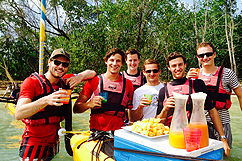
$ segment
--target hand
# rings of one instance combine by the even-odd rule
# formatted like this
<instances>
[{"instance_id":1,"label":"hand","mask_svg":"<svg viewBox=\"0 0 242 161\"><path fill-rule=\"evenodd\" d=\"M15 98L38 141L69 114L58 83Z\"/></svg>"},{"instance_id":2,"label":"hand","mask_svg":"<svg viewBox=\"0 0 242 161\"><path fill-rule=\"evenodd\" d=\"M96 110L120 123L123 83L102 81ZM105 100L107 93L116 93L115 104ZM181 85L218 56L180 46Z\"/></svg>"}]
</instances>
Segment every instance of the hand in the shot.
<instances>
[{"instance_id":1,"label":"hand","mask_svg":"<svg viewBox=\"0 0 242 161\"><path fill-rule=\"evenodd\" d=\"M142 97L140 101L140 103L139 107L143 108L144 107L148 106L149 105L149 101L147 97Z\"/></svg>"},{"instance_id":2,"label":"hand","mask_svg":"<svg viewBox=\"0 0 242 161\"><path fill-rule=\"evenodd\" d=\"M187 74L187 78L190 79L194 77L197 77L198 76L198 72L190 70L189 70Z\"/></svg>"},{"instance_id":3,"label":"hand","mask_svg":"<svg viewBox=\"0 0 242 161\"><path fill-rule=\"evenodd\" d=\"M225 156L229 156L231 148L230 150L230 148L227 142L227 139L222 138L221 140L224 144L224 154Z\"/></svg>"},{"instance_id":4,"label":"hand","mask_svg":"<svg viewBox=\"0 0 242 161\"><path fill-rule=\"evenodd\" d=\"M175 101L174 97L169 97L165 103L165 105L163 109L166 111L169 111L170 108L175 108Z\"/></svg>"},{"instance_id":5,"label":"hand","mask_svg":"<svg viewBox=\"0 0 242 161\"><path fill-rule=\"evenodd\" d=\"M88 104L89 108L92 108L96 109L101 107L102 102L100 101L105 100L102 96L95 96Z\"/></svg>"},{"instance_id":6,"label":"hand","mask_svg":"<svg viewBox=\"0 0 242 161\"><path fill-rule=\"evenodd\" d=\"M59 90L55 92L45 97L47 97L46 101L47 100L48 105L61 106L64 104L60 102L62 101L64 101L67 99L61 99L61 97L69 97L68 93L66 92L68 91L63 90Z\"/></svg>"},{"instance_id":7,"label":"hand","mask_svg":"<svg viewBox=\"0 0 242 161\"><path fill-rule=\"evenodd\" d=\"M76 75L78 76L74 76L66 79L66 83L69 83L70 87L71 88L72 88L78 84L82 82L84 76L81 74Z\"/></svg>"}]
</instances>

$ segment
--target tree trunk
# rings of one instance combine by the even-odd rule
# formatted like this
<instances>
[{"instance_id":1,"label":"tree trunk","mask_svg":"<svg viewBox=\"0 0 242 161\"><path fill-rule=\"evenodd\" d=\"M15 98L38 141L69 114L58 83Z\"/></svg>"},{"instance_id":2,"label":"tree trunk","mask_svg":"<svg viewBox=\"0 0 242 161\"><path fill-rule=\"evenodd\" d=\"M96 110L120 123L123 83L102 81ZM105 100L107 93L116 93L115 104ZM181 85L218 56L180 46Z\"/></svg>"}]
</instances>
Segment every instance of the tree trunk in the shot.
<instances>
[{"instance_id":1,"label":"tree trunk","mask_svg":"<svg viewBox=\"0 0 242 161\"><path fill-rule=\"evenodd\" d=\"M226 0L225 1L225 31L228 48L229 54L230 59L231 69L234 70L233 67L232 58L230 44L228 33L228 29L227 18L227 4Z\"/></svg>"},{"instance_id":2,"label":"tree trunk","mask_svg":"<svg viewBox=\"0 0 242 161\"><path fill-rule=\"evenodd\" d=\"M234 52L235 54L233 41L234 27L233 14L232 9L234 1L233 2L230 0L230 12L231 16L230 14L231 19L230 34L231 47L232 51L233 66L233 68L235 73L237 76L237 68L235 58Z\"/></svg>"},{"instance_id":3,"label":"tree trunk","mask_svg":"<svg viewBox=\"0 0 242 161\"><path fill-rule=\"evenodd\" d=\"M207 22L207 18L208 8L209 2L208 4L209 0L207 0L207 3L205 15L204 26L202 39L203 43L205 40L206 30Z\"/></svg>"}]
</instances>

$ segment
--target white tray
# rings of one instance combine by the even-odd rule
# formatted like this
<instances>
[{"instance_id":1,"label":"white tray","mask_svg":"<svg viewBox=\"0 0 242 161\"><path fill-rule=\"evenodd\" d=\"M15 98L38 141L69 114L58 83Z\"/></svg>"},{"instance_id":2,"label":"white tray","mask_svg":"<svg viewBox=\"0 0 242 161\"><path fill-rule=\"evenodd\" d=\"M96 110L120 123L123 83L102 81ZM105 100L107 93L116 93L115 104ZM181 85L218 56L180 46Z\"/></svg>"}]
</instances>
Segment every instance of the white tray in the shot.
<instances>
[{"instance_id":1,"label":"white tray","mask_svg":"<svg viewBox=\"0 0 242 161\"><path fill-rule=\"evenodd\" d=\"M131 130L131 126L125 126L121 128L125 130L126 130L141 136L151 139L159 138L167 136L169 136L169 134L162 135L156 136L152 136L154 137L144 135L133 131Z\"/></svg>"}]
</instances>

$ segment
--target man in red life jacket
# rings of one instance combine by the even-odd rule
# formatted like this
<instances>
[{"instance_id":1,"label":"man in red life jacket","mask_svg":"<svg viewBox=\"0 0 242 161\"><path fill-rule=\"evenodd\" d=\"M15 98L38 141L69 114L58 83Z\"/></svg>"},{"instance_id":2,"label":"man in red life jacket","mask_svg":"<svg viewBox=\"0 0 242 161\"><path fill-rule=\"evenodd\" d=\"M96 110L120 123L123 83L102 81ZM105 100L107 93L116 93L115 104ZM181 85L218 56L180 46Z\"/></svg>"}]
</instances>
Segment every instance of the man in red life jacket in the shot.
<instances>
[{"instance_id":1,"label":"man in red life jacket","mask_svg":"<svg viewBox=\"0 0 242 161\"><path fill-rule=\"evenodd\" d=\"M192 72L188 72L188 79L198 75L200 80L201 79L204 81L214 105L218 111L223 127L225 134L222 138L227 138L228 143L231 148L232 146L232 136L230 124L230 117L228 109L231 107L231 102L230 97L233 90L237 96L239 101L241 110L242 110L242 92L241 87L234 72L231 69L220 67L215 66L215 62L214 60L216 57L216 52L214 46L209 42L203 42L198 45L197 50L197 57L202 66L200 73ZM218 134L209 116L207 118L209 129L209 137L217 140L221 139Z\"/></svg>"},{"instance_id":2,"label":"man in red life jacket","mask_svg":"<svg viewBox=\"0 0 242 161\"><path fill-rule=\"evenodd\" d=\"M71 89L77 84L84 80L94 77L96 75L95 71L87 70L77 75L71 74L65 75L69 69L70 55L63 48L54 50L48 61L48 70L45 74L41 75L34 73L29 77L25 79L21 87L19 99L16 106L15 115L17 120L23 119L21 120L26 124L20 145L20 160L36 161L45 160L51 160L56 154L59 150L59 137L57 133L60 128L60 123L64 118L64 113L65 111L63 103L59 103L64 99L60 99L60 97L68 97L67 92L60 90L64 85L69 83Z\"/></svg>"},{"instance_id":3,"label":"man in red life jacket","mask_svg":"<svg viewBox=\"0 0 242 161\"><path fill-rule=\"evenodd\" d=\"M130 49L128 50L127 50L125 54L126 54L126 58L127 70L120 73L124 76L124 77L130 80L133 84L134 90L135 90L139 87L145 84L146 83L146 79L144 74L138 69L140 61L140 54L138 50L134 49Z\"/></svg>"},{"instance_id":4,"label":"man in red life jacket","mask_svg":"<svg viewBox=\"0 0 242 161\"><path fill-rule=\"evenodd\" d=\"M133 86L132 82L120 75L120 67L124 64L125 60L125 54L121 49L113 48L107 52L104 58L107 69L106 73L97 76L92 79L87 81L75 104L73 109L74 113L80 113L84 112L89 109L91 109L90 120L90 129L93 129L106 131L120 129L124 124L125 114L125 110L128 106L131 100L132 100ZM108 94L107 102L102 104L103 97L98 95L101 92L107 92Z\"/></svg>"},{"instance_id":5,"label":"man in red life jacket","mask_svg":"<svg viewBox=\"0 0 242 161\"><path fill-rule=\"evenodd\" d=\"M148 82L144 85L138 88L134 91L133 100L133 107L131 111L130 110L130 115L131 121L144 120L142 119L151 118L155 118L158 105L158 97L159 91L163 86L163 85L159 80L159 76L161 72L160 68L160 64L155 60L150 58L144 62L143 67L143 72L146 77L147 81ZM152 95L152 100L153 101L149 102L148 98L143 95L147 94Z\"/></svg>"},{"instance_id":6,"label":"man in red life jacket","mask_svg":"<svg viewBox=\"0 0 242 161\"><path fill-rule=\"evenodd\" d=\"M138 88L146 83L146 79L144 74L138 69L140 61L140 54L138 50L134 49L128 49L125 54L126 54L126 58L127 70L120 73L124 76L124 77L128 79L133 83L134 91ZM127 113L130 112L130 110L128 110L128 111L126 114L127 119L126 117L125 123L128 124L129 122L128 116L130 116L130 114Z\"/></svg>"},{"instance_id":7,"label":"man in red life jacket","mask_svg":"<svg viewBox=\"0 0 242 161\"><path fill-rule=\"evenodd\" d=\"M184 94L190 94L195 92L199 92L208 93L208 91L203 81L198 79L194 80L190 80L185 77L186 59L181 53L177 52L172 52L174 53L169 54L167 58L167 66L168 68L171 72L173 77L173 81L170 83L166 83L164 87L160 89L159 96L159 106L157 112L157 117L162 119L163 120L165 124L170 123L174 110L175 104L174 99L172 93L173 91L177 93ZM224 134L223 128L217 111L214 107L212 102L209 96L207 96L205 102L205 109L209 111L209 114L220 136L223 136ZM188 118L190 117L192 110L192 105L190 96L186 107ZM225 155L229 155L230 151L228 144L226 139L221 139L222 142L223 140L224 145Z\"/></svg>"}]
</instances>

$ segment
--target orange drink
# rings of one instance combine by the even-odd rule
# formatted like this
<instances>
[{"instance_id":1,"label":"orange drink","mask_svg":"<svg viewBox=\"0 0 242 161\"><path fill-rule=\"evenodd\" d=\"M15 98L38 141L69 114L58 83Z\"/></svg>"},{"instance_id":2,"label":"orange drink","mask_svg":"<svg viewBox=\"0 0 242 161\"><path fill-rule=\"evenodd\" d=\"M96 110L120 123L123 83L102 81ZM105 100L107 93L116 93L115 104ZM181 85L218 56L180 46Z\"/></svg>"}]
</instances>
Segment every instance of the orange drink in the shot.
<instances>
[{"instance_id":1,"label":"orange drink","mask_svg":"<svg viewBox=\"0 0 242 161\"><path fill-rule=\"evenodd\" d=\"M169 143L172 147L180 149L186 149L186 147L184 135L183 131L173 131L169 133Z\"/></svg>"},{"instance_id":2,"label":"orange drink","mask_svg":"<svg viewBox=\"0 0 242 161\"><path fill-rule=\"evenodd\" d=\"M199 68L190 68L190 71L194 71L198 73L196 77L192 77L195 79L198 79L199 74L200 70Z\"/></svg>"},{"instance_id":3,"label":"orange drink","mask_svg":"<svg viewBox=\"0 0 242 161\"><path fill-rule=\"evenodd\" d=\"M205 147L209 145L209 139L208 128L207 124L200 123L194 122L191 124L189 124L189 127L193 127L201 129L202 131L200 146L200 148L201 148Z\"/></svg>"},{"instance_id":4,"label":"orange drink","mask_svg":"<svg viewBox=\"0 0 242 161\"><path fill-rule=\"evenodd\" d=\"M66 104L70 103L69 102L72 90L70 89L62 89L60 90L64 90L68 92L67 96L68 95L70 96L68 97L60 97L60 99L65 99L67 100L61 101L61 103Z\"/></svg>"}]
</instances>

